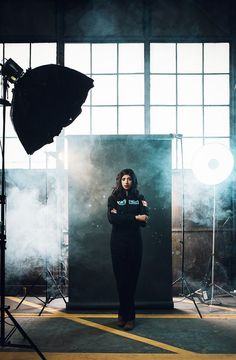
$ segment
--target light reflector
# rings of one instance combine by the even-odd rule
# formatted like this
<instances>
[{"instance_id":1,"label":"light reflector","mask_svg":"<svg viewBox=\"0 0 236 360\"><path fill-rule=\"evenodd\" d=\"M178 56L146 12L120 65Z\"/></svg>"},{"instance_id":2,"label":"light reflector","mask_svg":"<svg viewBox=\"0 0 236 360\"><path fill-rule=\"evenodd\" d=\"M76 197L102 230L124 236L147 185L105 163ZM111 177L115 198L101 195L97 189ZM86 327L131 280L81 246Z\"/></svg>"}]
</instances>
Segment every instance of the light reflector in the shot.
<instances>
[{"instance_id":1,"label":"light reflector","mask_svg":"<svg viewBox=\"0 0 236 360\"><path fill-rule=\"evenodd\" d=\"M228 177L232 171L234 163L234 159L232 154L228 148L222 144L218 143L210 143L205 145L198 150L193 158L192 169L193 173L197 179L201 182L206 184L213 185L220 183Z\"/></svg>"}]
</instances>

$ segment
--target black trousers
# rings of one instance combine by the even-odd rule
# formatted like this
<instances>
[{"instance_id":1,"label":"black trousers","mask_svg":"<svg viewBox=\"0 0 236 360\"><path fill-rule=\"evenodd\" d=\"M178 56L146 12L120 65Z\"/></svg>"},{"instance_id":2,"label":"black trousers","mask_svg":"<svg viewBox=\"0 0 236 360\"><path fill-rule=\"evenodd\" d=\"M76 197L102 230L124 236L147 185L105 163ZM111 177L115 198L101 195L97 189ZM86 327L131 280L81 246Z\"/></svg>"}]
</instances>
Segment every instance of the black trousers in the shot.
<instances>
[{"instance_id":1,"label":"black trousers","mask_svg":"<svg viewBox=\"0 0 236 360\"><path fill-rule=\"evenodd\" d=\"M111 239L111 250L113 269L116 281L119 298L119 307L118 314L121 315L124 321L135 320L135 295L137 283L141 265L142 255L142 241L140 232L133 234L120 235L118 234L112 234Z\"/></svg>"}]
</instances>

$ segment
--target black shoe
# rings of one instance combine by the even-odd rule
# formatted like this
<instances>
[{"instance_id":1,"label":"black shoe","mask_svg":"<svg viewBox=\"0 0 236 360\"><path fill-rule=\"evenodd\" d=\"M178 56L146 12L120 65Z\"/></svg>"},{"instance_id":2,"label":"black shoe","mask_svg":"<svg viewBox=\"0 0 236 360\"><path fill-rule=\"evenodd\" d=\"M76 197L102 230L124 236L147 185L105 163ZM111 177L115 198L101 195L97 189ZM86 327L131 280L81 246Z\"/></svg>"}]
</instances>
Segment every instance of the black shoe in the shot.
<instances>
[{"instance_id":1,"label":"black shoe","mask_svg":"<svg viewBox=\"0 0 236 360\"><path fill-rule=\"evenodd\" d=\"M118 315L117 325L120 327L124 327L126 323L123 319L121 315Z\"/></svg>"},{"instance_id":2,"label":"black shoe","mask_svg":"<svg viewBox=\"0 0 236 360\"><path fill-rule=\"evenodd\" d=\"M133 320L129 320L131 321L127 321L124 326L124 330L128 331L132 330L135 326L135 321Z\"/></svg>"}]
</instances>

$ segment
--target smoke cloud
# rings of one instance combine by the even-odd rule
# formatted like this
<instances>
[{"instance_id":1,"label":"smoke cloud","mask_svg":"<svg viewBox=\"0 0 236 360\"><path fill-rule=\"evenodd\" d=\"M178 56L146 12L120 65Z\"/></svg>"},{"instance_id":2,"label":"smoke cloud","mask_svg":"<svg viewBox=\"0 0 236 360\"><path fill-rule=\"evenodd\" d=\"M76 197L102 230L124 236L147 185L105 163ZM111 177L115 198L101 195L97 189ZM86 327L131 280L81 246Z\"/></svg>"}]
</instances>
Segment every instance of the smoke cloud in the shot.
<instances>
[{"instance_id":1,"label":"smoke cloud","mask_svg":"<svg viewBox=\"0 0 236 360\"><path fill-rule=\"evenodd\" d=\"M198 180L194 179L192 174L188 174L187 178L186 178L184 187L185 189L185 214L186 220L201 226L212 227L213 217L214 191L214 187L212 186L201 184ZM223 225L232 215L231 207L229 202L230 196L230 182L225 182L216 186L215 189L216 213L216 220L219 226L223 226Z\"/></svg>"},{"instance_id":2,"label":"smoke cloud","mask_svg":"<svg viewBox=\"0 0 236 360\"><path fill-rule=\"evenodd\" d=\"M58 237L58 221L54 196L48 196L47 201L42 201L42 197L39 190L34 188L28 189L23 189L16 186L9 189L7 196L6 221L7 250L6 253L7 276L11 276L12 273L22 275L31 271L38 266L45 266L45 261L47 258L47 265L53 265L58 261L60 254L60 245Z\"/></svg>"}]
</instances>

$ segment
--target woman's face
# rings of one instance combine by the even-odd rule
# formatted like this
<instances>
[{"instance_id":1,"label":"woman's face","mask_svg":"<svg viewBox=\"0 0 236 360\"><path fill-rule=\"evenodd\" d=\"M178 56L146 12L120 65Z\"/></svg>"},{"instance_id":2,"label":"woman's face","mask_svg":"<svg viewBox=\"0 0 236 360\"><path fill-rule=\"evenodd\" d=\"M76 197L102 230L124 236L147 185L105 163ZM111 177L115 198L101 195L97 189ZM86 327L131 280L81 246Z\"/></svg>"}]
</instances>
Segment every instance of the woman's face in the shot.
<instances>
[{"instance_id":1,"label":"woman's face","mask_svg":"<svg viewBox=\"0 0 236 360\"><path fill-rule=\"evenodd\" d=\"M123 188L123 189L128 191L132 186L132 179L130 175L123 175L123 177L121 179L121 184Z\"/></svg>"}]
</instances>

